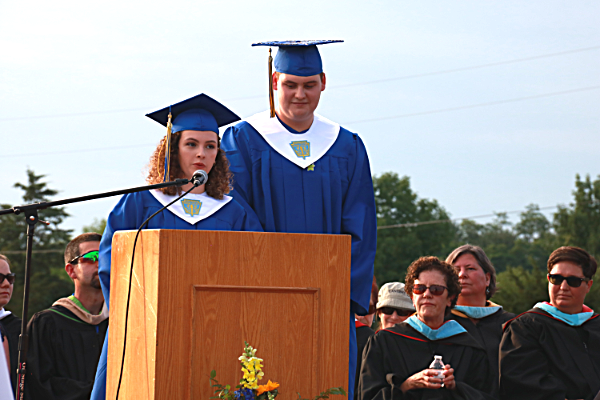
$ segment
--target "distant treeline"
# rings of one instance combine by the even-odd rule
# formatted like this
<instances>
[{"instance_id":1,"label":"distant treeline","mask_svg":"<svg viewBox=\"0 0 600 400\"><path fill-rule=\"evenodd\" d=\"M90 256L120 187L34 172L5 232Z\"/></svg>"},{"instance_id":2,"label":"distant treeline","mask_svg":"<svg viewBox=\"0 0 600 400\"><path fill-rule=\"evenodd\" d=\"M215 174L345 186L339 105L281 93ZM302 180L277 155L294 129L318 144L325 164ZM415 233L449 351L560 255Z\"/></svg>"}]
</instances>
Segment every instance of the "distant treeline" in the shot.
<instances>
[{"instance_id":1,"label":"distant treeline","mask_svg":"<svg viewBox=\"0 0 600 400\"><path fill-rule=\"evenodd\" d=\"M492 300L502 305L509 311L517 313L527 310L538 301L548 300L546 273L546 262L550 253L559 246L570 245L582 247L598 258L600 254L600 177L592 182L589 176L583 179L576 175L572 204L558 207L550 222L536 204L529 205L515 225L509 221L506 214L498 213L491 223L481 224L469 219L457 223L451 222L449 213L435 200L421 199L411 190L409 178L390 172L373 177L378 226L406 224L412 225L379 230L375 271L379 285L391 281L402 281L409 264L420 256L434 255L444 259L455 247L467 243L482 246L497 269L499 291ZM36 228L32 273L29 315L48 307L57 299L72 294L73 285L64 270L63 250L75 233L60 227L68 215L63 208L53 208L39 211L40 219L50 222L49 226L38 224ZM20 316L22 305L26 225L23 215L0 216L0 253L6 254L11 260L13 270L17 275L12 300L6 308ZM43 176L27 170L27 183L15 183L15 187L23 190L23 203L29 203L53 200L58 191L47 187ZM594 285L586 300L586 304L600 311L600 285ZM105 220L97 220L83 230L103 233ZM417 224L432 221L441 221L437 223ZM1 204L2 209L13 205Z\"/></svg>"}]
</instances>

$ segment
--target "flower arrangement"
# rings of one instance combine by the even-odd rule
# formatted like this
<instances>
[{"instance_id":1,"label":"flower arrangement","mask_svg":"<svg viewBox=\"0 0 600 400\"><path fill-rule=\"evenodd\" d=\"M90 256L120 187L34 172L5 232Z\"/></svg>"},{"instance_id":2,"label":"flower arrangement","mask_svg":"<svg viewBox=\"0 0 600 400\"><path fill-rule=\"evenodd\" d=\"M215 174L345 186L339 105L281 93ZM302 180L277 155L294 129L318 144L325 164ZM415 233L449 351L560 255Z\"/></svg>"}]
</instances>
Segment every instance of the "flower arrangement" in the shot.
<instances>
[{"instance_id":1,"label":"flower arrangement","mask_svg":"<svg viewBox=\"0 0 600 400\"><path fill-rule=\"evenodd\" d=\"M216 379L216 371L212 370L210 376L211 387L214 388L214 395L210 399L235 400L274 400L278 393L279 384L270 380L264 385L259 385L258 381L262 379L264 375L262 371L262 359L256 357L256 349L246 342L245 343L243 354L239 357L241 364L243 375L239 383L235 388L238 389L233 391L230 385L222 385ZM347 395L341 386L336 388L331 388L315 396L313 400L317 400L328 399L330 395ZM298 400L310 400L308 399L303 399L298 392Z\"/></svg>"},{"instance_id":2,"label":"flower arrangement","mask_svg":"<svg viewBox=\"0 0 600 400\"><path fill-rule=\"evenodd\" d=\"M278 393L279 384L270 381L265 385L258 385L258 381L262 379L264 375L262 371L262 359L256 357L256 350L252 346L245 342L244 352L239 358L242 368L243 376L236 388L232 393L230 385L221 385L215 378L217 373L212 369L210 377L211 387L215 388L215 393L217 395L210 398L214 398L228 400L274 400Z\"/></svg>"}]
</instances>

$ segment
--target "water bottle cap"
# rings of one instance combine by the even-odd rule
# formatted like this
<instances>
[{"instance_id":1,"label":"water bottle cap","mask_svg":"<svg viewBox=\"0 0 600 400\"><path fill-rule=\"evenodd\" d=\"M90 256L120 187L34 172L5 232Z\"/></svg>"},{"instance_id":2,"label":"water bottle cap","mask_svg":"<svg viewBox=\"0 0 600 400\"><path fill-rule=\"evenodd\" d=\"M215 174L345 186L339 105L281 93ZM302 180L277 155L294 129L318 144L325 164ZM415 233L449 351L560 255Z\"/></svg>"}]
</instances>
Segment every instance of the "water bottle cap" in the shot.
<instances>
[{"instance_id":1,"label":"water bottle cap","mask_svg":"<svg viewBox=\"0 0 600 400\"><path fill-rule=\"evenodd\" d=\"M442 356L438 355L436 355L435 354L434 359L442 359Z\"/></svg>"}]
</instances>

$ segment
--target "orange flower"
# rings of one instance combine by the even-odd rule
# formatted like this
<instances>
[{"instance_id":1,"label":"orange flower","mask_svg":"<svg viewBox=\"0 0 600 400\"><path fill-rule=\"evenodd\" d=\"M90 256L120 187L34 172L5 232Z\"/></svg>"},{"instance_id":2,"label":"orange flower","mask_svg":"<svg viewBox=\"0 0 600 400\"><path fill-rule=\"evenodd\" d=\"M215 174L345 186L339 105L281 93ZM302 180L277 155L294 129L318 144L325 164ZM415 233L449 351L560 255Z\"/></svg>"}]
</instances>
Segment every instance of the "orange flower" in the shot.
<instances>
[{"instance_id":1,"label":"orange flower","mask_svg":"<svg viewBox=\"0 0 600 400\"><path fill-rule=\"evenodd\" d=\"M258 388L257 392L257 396L260 395L265 392L269 392L279 387L280 385L277 383L271 382L269 379L268 382L266 385L259 385Z\"/></svg>"}]
</instances>

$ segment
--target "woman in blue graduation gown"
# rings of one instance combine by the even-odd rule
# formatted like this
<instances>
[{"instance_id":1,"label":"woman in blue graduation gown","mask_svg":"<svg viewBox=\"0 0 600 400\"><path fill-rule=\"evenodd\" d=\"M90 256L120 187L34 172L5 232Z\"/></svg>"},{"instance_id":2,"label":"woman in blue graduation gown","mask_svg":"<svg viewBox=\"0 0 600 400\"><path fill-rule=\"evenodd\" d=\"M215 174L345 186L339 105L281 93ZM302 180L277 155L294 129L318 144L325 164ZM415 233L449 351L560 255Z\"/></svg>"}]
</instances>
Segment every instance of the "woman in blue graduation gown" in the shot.
<instances>
[{"instance_id":1,"label":"woman in blue graduation gown","mask_svg":"<svg viewBox=\"0 0 600 400\"><path fill-rule=\"evenodd\" d=\"M263 231L254 212L245 209L231 197L226 195L230 189L232 175L229 171L225 153L220 147L218 127L239 120L238 116L207 95L201 94L146 116L166 126L168 132L151 156L147 184L154 184L179 178L190 178L196 170L203 170L208 173L208 181L194 189L184 197L150 220L146 229L224 230L243 231ZM173 187L134 193L123 196L109 215L100 246L99 275L106 303L109 307L112 238L115 232L121 230L136 230L150 216L191 188L192 183L179 188ZM98 368L92 399L105 399L106 369L108 338L107 334Z\"/></svg>"},{"instance_id":2,"label":"woman in blue graduation gown","mask_svg":"<svg viewBox=\"0 0 600 400\"><path fill-rule=\"evenodd\" d=\"M407 273L405 290L411 297L416 309L416 314L391 328L382 330L368 340L363 356L358 398L362 400L390 400L409 399L414 400L429 399L480 400L493 398L489 393L492 380L485 351L465 329L454 320L445 320L461 290L457 275L450 265L434 257L422 257L411 264ZM443 371L428 368L436 355L442 356Z\"/></svg>"}]
</instances>

